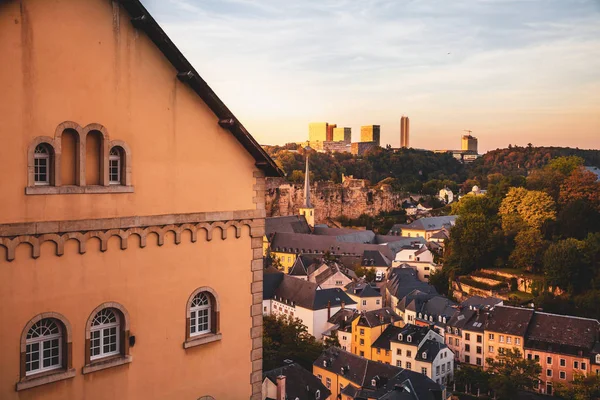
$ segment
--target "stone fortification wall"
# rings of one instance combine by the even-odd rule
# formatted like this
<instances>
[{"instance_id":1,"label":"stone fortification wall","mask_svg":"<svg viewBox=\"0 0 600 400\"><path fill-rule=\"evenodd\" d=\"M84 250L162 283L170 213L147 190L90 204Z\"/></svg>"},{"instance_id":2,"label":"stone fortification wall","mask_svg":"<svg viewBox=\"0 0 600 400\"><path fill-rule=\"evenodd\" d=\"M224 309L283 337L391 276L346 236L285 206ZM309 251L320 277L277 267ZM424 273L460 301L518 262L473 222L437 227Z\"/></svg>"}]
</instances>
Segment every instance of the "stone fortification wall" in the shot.
<instances>
[{"instance_id":1,"label":"stone fortification wall","mask_svg":"<svg viewBox=\"0 0 600 400\"><path fill-rule=\"evenodd\" d=\"M315 223L326 223L330 220L337 218L343 215L350 218L357 218L362 214L375 215L382 211L392 211L400 208L404 199L402 194L393 192L389 185L382 185L378 187L369 187L366 181L344 177L344 183L335 183L328 181L317 182L311 185L311 201L315 210ZM266 178L266 209L267 217L277 216L296 215L304 200L303 196L304 188L302 184L291 184L282 178Z\"/></svg>"}]
</instances>

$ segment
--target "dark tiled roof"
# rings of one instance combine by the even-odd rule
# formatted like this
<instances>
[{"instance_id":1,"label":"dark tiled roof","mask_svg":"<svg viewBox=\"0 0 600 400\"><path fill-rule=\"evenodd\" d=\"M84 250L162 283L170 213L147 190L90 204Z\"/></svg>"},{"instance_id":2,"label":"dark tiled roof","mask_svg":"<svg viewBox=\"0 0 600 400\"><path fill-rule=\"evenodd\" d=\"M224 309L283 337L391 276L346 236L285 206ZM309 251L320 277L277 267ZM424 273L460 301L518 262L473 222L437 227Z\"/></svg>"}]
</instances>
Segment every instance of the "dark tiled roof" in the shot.
<instances>
[{"instance_id":1,"label":"dark tiled roof","mask_svg":"<svg viewBox=\"0 0 600 400\"><path fill-rule=\"evenodd\" d=\"M600 330L600 325L597 320L568 316L535 312L530 322L525 345L526 348L544 349L544 350L556 353L578 355L581 350L586 357L591 353L598 338Z\"/></svg>"},{"instance_id":2,"label":"dark tiled roof","mask_svg":"<svg viewBox=\"0 0 600 400\"><path fill-rule=\"evenodd\" d=\"M345 287L346 291L351 294L358 297L363 298L377 297L381 297L382 295L379 288L373 286L368 283L363 281L364 282L352 282Z\"/></svg>"},{"instance_id":3,"label":"dark tiled roof","mask_svg":"<svg viewBox=\"0 0 600 400\"><path fill-rule=\"evenodd\" d=\"M337 237L306 234L284 233L276 233L271 241L271 250L276 252L301 253L322 253L329 252L336 255L347 255L362 256L365 250L379 250L387 256L391 257L392 253L390 249L384 245L344 242L337 241Z\"/></svg>"},{"instance_id":4,"label":"dark tiled roof","mask_svg":"<svg viewBox=\"0 0 600 400\"><path fill-rule=\"evenodd\" d=\"M362 265L363 266L385 267L389 267L391 265L391 261L386 257L379 251L369 250L365 250L363 254Z\"/></svg>"},{"instance_id":5,"label":"dark tiled roof","mask_svg":"<svg viewBox=\"0 0 600 400\"><path fill-rule=\"evenodd\" d=\"M426 301L418 311L428 316L433 316L435 321L439 322L439 316L446 317L448 321L455 312L457 304L452 301L442 296L435 296Z\"/></svg>"},{"instance_id":6,"label":"dark tiled roof","mask_svg":"<svg viewBox=\"0 0 600 400\"><path fill-rule=\"evenodd\" d=\"M454 313L448 322L447 325L451 327L462 329L465 327L470 320L477 312L468 308L464 308L460 310L458 310Z\"/></svg>"},{"instance_id":7,"label":"dark tiled roof","mask_svg":"<svg viewBox=\"0 0 600 400\"><path fill-rule=\"evenodd\" d=\"M343 303L348 305L353 304L357 304L342 290L337 288L318 290L318 285L315 283L292 277L282 274L283 278L277 287L274 291L270 291L273 295L268 297L263 293L263 298L277 298L285 300L292 304L311 310L317 310L327 308L328 304L332 307L340 306ZM263 290L264 292L265 284L263 280Z\"/></svg>"},{"instance_id":8,"label":"dark tiled roof","mask_svg":"<svg viewBox=\"0 0 600 400\"><path fill-rule=\"evenodd\" d=\"M428 339L418 348L415 359L418 361L427 362L431 363L437 356L440 351L447 348L445 344L435 341Z\"/></svg>"},{"instance_id":9,"label":"dark tiled roof","mask_svg":"<svg viewBox=\"0 0 600 400\"><path fill-rule=\"evenodd\" d=\"M276 385L277 383L277 377L282 375L286 377L285 385L287 398L291 399L308 400L314 400L316 391L320 391L320 398L325 399L332 393L325 387L317 377L296 363L293 363L288 365L268 371L263 373L263 380L267 378Z\"/></svg>"},{"instance_id":10,"label":"dark tiled roof","mask_svg":"<svg viewBox=\"0 0 600 400\"><path fill-rule=\"evenodd\" d=\"M438 230L444 228L449 228L454 225L457 216L441 216L437 217L432 217L420 218L416 220L409 224L404 225L400 224L394 225L391 231L397 232L399 230L406 229L427 230L425 231L434 230Z\"/></svg>"},{"instance_id":11,"label":"dark tiled roof","mask_svg":"<svg viewBox=\"0 0 600 400\"><path fill-rule=\"evenodd\" d=\"M348 325L351 325L352 321L360 316L359 310L345 308L339 310L332 316L330 318L327 322L336 325L340 326L340 329Z\"/></svg>"},{"instance_id":12,"label":"dark tiled roof","mask_svg":"<svg viewBox=\"0 0 600 400\"><path fill-rule=\"evenodd\" d=\"M531 309L503 306L496 306L491 313L484 326L486 330L518 336L524 336L527 331L528 327L533 315L533 310Z\"/></svg>"},{"instance_id":13,"label":"dark tiled roof","mask_svg":"<svg viewBox=\"0 0 600 400\"><path fill-rule=\"evenodd\" d=\"M297 233L308 234L311 232L308 224L304 216L296 215L292 216L270 217L265 219L265 233L268 238L270 238L272 234L281 232L290 233Z\"/></svg>"},{"instance_id":14,"label":"dark tiled roof","mask_svg":"<svg viewBox=\"0 0 600 400\"><path fill-rule=\"evenodd\" d=\"M397 335L394 337L390 337L391 342L402 343L404 344L418 346L419 344L425 337L431 329L427 326L419 326L410 324L406 324L398 334L402 334L402 339ZM410 341L408 340L410 335Z\"/></svg>"},{"instance_id":15,"label":"dark tiled roof","mask_svg":"<svg viewBox=\"0 0 600 400\"><path fill-rule=\"evenodd\" d=\"M340 376L342 367L344 368L343 376L359 388L345 387L342 392L345 396L351 396L355 399L416 400L442 400L442 387L424 375L379 362L371 361L340 349L330 348L322 353L313 365L323 368ZM327 366L322 365L327 360Z\"/></svg>"},{"instance_id":16,"label":"dark tiled roof","mask_svg":"<svg viewBox=\"0 0 600 400\"><path fill-rule=\"evenodd\" d=\"M283 176L283 173L271 158L208 85L192 65L175 45L139 0L121 0L120 2L137 26L156 46L163 54L177 72L177 77L198 95L219 120L223 122L222 127L230 132L235 138L255 160L255 165L266 172L267 176Z\"/></svg>"},{"instance_id":17,"label":"dark tiled roof","mask_svg":"<svg viewBox=\"0 0 600 400\"><path fill-rule=\"evenodd\" d=\"M387 284L387 288L394 297L401 299L414 290L418 290L423 293L438 295L438 294L434 287L418 279L417 272L412 268L393 268L390 273Z\"/></svg>"},{"instance_id":18,"label":"dark tiled roof","mask_svg":"<svg viewBox=\"0 0 600 400\"><path fill-rule=\"evenodd\" d=\"M329 371L333 373L343 375L347 380L360 387L371 387L371 381L375 376L388 378L388 379L398 374L401 370L401 368L382 363L371 361L338 348L332 347L323 352L313 364L318 367ZM344 367L344 374L340 373Z\"/></svg>"},{"instance_id":19,"label":"dark tiled roof","mask_svg":"<svg viewBox=\"0 0 600 400\"><path fill-rule=\"evenodd\" d=\"M400 300L397 305L397 308L403 311L407 310L417 312L422 309L424 304L430 299L437 295L436 294L424 293L417 289L411 292Z\"/></svg>"},{"instance_id":20,"label":"dark tiled roof","mask_svg":"<svg viewBox=\"0 0 600 400\"><path fill-rule=\"evenodd\" d=\"M348 234L352 234L356 232L357 230L349 228L333 228L326 226L322 226L319 225L315 226L314 231L313 231L315 235L332 236L338 236Z\"/></svg>"},{"instance_id":21,"label":"dark tiled roof","mask_svg":"<svg viewBox=\"0 0 600 400\"><path fill-rule=\"evenodd\" d=\"M266 270L263 276L263 299L269 299L273 298L276 290L279 286L283 280L284 276L283 272L279 272L267 273Z\"/></svg>"},{"instance_id":22,"label":"dark tiled roof","mask_svg":"<svg viewBox=\"0 0 600 400\"><path fill-rule=\"evenodd\" d=\"M431 239L442 239L444 240L449 238L449 237L446 230L444 229L441 230L435 233L430 236Z\"/></svg>"},{"instance_id":23,"label":"dark tiled roof","mask_svg":"<svg viewBox=\"0 0 600 400\"><path fill-rule=\"evenodd\" d=\"M500 303L503 303L503 300L498 298L493 297L489 297L485 298L480 296L475 295L470 297L461 303L461 307L462 306L466 308L473 307L479 308L487 306L494 307L492 306L500 305Z\"/></svg>"},{"instance_id":24,"label":"dark tiled roof","mask_svg":"<svg viewBox=\"0 0 600 400\"><path fill-rule=\"evenodd\" d=\"M384 349L389 350L391 349L390 342L392 338L397 338L399 333L403 332L403 328L397 327L398 326L389 325L381 334L377 339L372 345L371 347Z\"/></svg>"},{"instance_id":25,"label":"dark tiled roof","mask_svg":"<svg viewBox=\"0 0 600 400\"><path fill-rule=\"evenodd\" d=\"M360 326L376 327L379 326L393 323L402 320L402 318L394 312L392 308L388 307L385 307L380 309L364 312L360 317L358 324Z\"/></svg>"}]
</instances>

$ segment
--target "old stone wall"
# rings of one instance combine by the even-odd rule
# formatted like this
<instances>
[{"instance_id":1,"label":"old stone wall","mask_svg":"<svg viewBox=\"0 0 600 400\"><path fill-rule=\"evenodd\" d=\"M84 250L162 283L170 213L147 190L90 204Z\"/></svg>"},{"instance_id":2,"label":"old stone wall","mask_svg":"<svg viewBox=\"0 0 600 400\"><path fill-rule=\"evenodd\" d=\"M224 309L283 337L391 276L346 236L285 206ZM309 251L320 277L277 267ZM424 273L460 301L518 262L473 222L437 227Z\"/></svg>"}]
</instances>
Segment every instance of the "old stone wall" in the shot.
<instances>
[{"instance_id":1,"label":"old stone wall","mask_svg":"<svg viewBox=\"0 0 600 400\"><path fill-rule=\"evenodd\" d=\"M404 199L402 194L393 192L389 185L382 185L378 187L369 187L364 180L346 178L342 184L330 182L317 182L311 185L311 201L315 211L315 223L326 223L343 215L350 218L357 218L362 214L375 215L382 211L390 211L399 209ZM304 200L304 188L302 184L291 184L280 178L267 178L266 193L266 209L267 217L276 216L296 215Z\"/></svg>"}]
</instances>

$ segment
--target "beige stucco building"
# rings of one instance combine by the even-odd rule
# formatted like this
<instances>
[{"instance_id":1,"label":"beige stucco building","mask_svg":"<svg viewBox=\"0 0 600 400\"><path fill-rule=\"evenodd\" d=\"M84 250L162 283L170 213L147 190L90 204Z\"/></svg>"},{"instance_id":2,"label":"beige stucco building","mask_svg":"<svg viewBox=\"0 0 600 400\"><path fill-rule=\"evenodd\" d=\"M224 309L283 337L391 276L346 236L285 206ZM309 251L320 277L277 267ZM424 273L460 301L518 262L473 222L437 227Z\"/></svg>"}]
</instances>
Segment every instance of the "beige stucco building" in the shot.
<instances>
[{"instance_id":1,"label":"beige stucco building","mask_svg":"<svg viewBox=\"0 0 600 400\"><path fill-rule=\"evenodd\" d=\"M0 3L0 53L6 62L0 64L0 140L0 321L0 399L85 399L246 398L260 398L262 377L262 237L264 233L264 175L277 175L277 167L187 61L138 0L119 1L25 0Z\"/></svg>"}]
</instances>

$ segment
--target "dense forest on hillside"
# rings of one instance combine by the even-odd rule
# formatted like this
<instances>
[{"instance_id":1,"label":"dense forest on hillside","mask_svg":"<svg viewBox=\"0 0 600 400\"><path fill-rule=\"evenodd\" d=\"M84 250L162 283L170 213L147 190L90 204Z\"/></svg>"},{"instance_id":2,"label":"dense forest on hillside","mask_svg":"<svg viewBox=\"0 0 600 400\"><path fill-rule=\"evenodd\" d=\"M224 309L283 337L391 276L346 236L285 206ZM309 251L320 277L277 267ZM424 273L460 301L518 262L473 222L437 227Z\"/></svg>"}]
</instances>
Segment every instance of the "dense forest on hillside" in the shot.
<instances>
[{"instance_id":1,"label":"dense forest on hillside","mask_svg":"<svg viewBox=\"0 0 600 400\"><path fill-rule=\"evenodd\" d=\"M488 176L492 174L500 174L511 177L524 177L545 166L554 158L562 156L577 156L583 159L584 165L600 166L600 151L553 147L511 147L504 149L498 149L487 153L471 164L464 165L453 158L451 154L409 149L393 150L389 147L372 149L362 156L354 156L348 153L320 153L310 150L311 177L313 181L329 180L340 183L343 174L351 175L359 179L367 179L374 185L384 180L397 190L415 193L434 194L442 187L447 186L454 191L461 189L467 193L474 184L486 189L488 182ZM266 150L286 173L289 181L297 183L304 182L305 150L294 143L283 146L265 146Z\"/></svg>"},{"instance_id":2,"label":"dense forest on hillside","mask_svg":"<svg viewBox=\"0 0 600 400\"><path fill-rule=\"evenodd\" d=\"M597 306L600 301L600 184L596 175L583 168L584 160L579 157L572 156L554 158L541 168L530 171L527 177L506 175L494 173L487 176L487 193L483 196L469 195L452 204L452 213L459 216L451 232L444 256L444 266L441 275L433 279L446 288L449 281L458 276L467 275L482 268L510 268L535 277L539 286L534 287L534 304L548 311L596 318L600 318L600 311ZM546 287L558 287L565 293L561 296L554 296L545 292Z\"/></svg>"}]
</instances>

